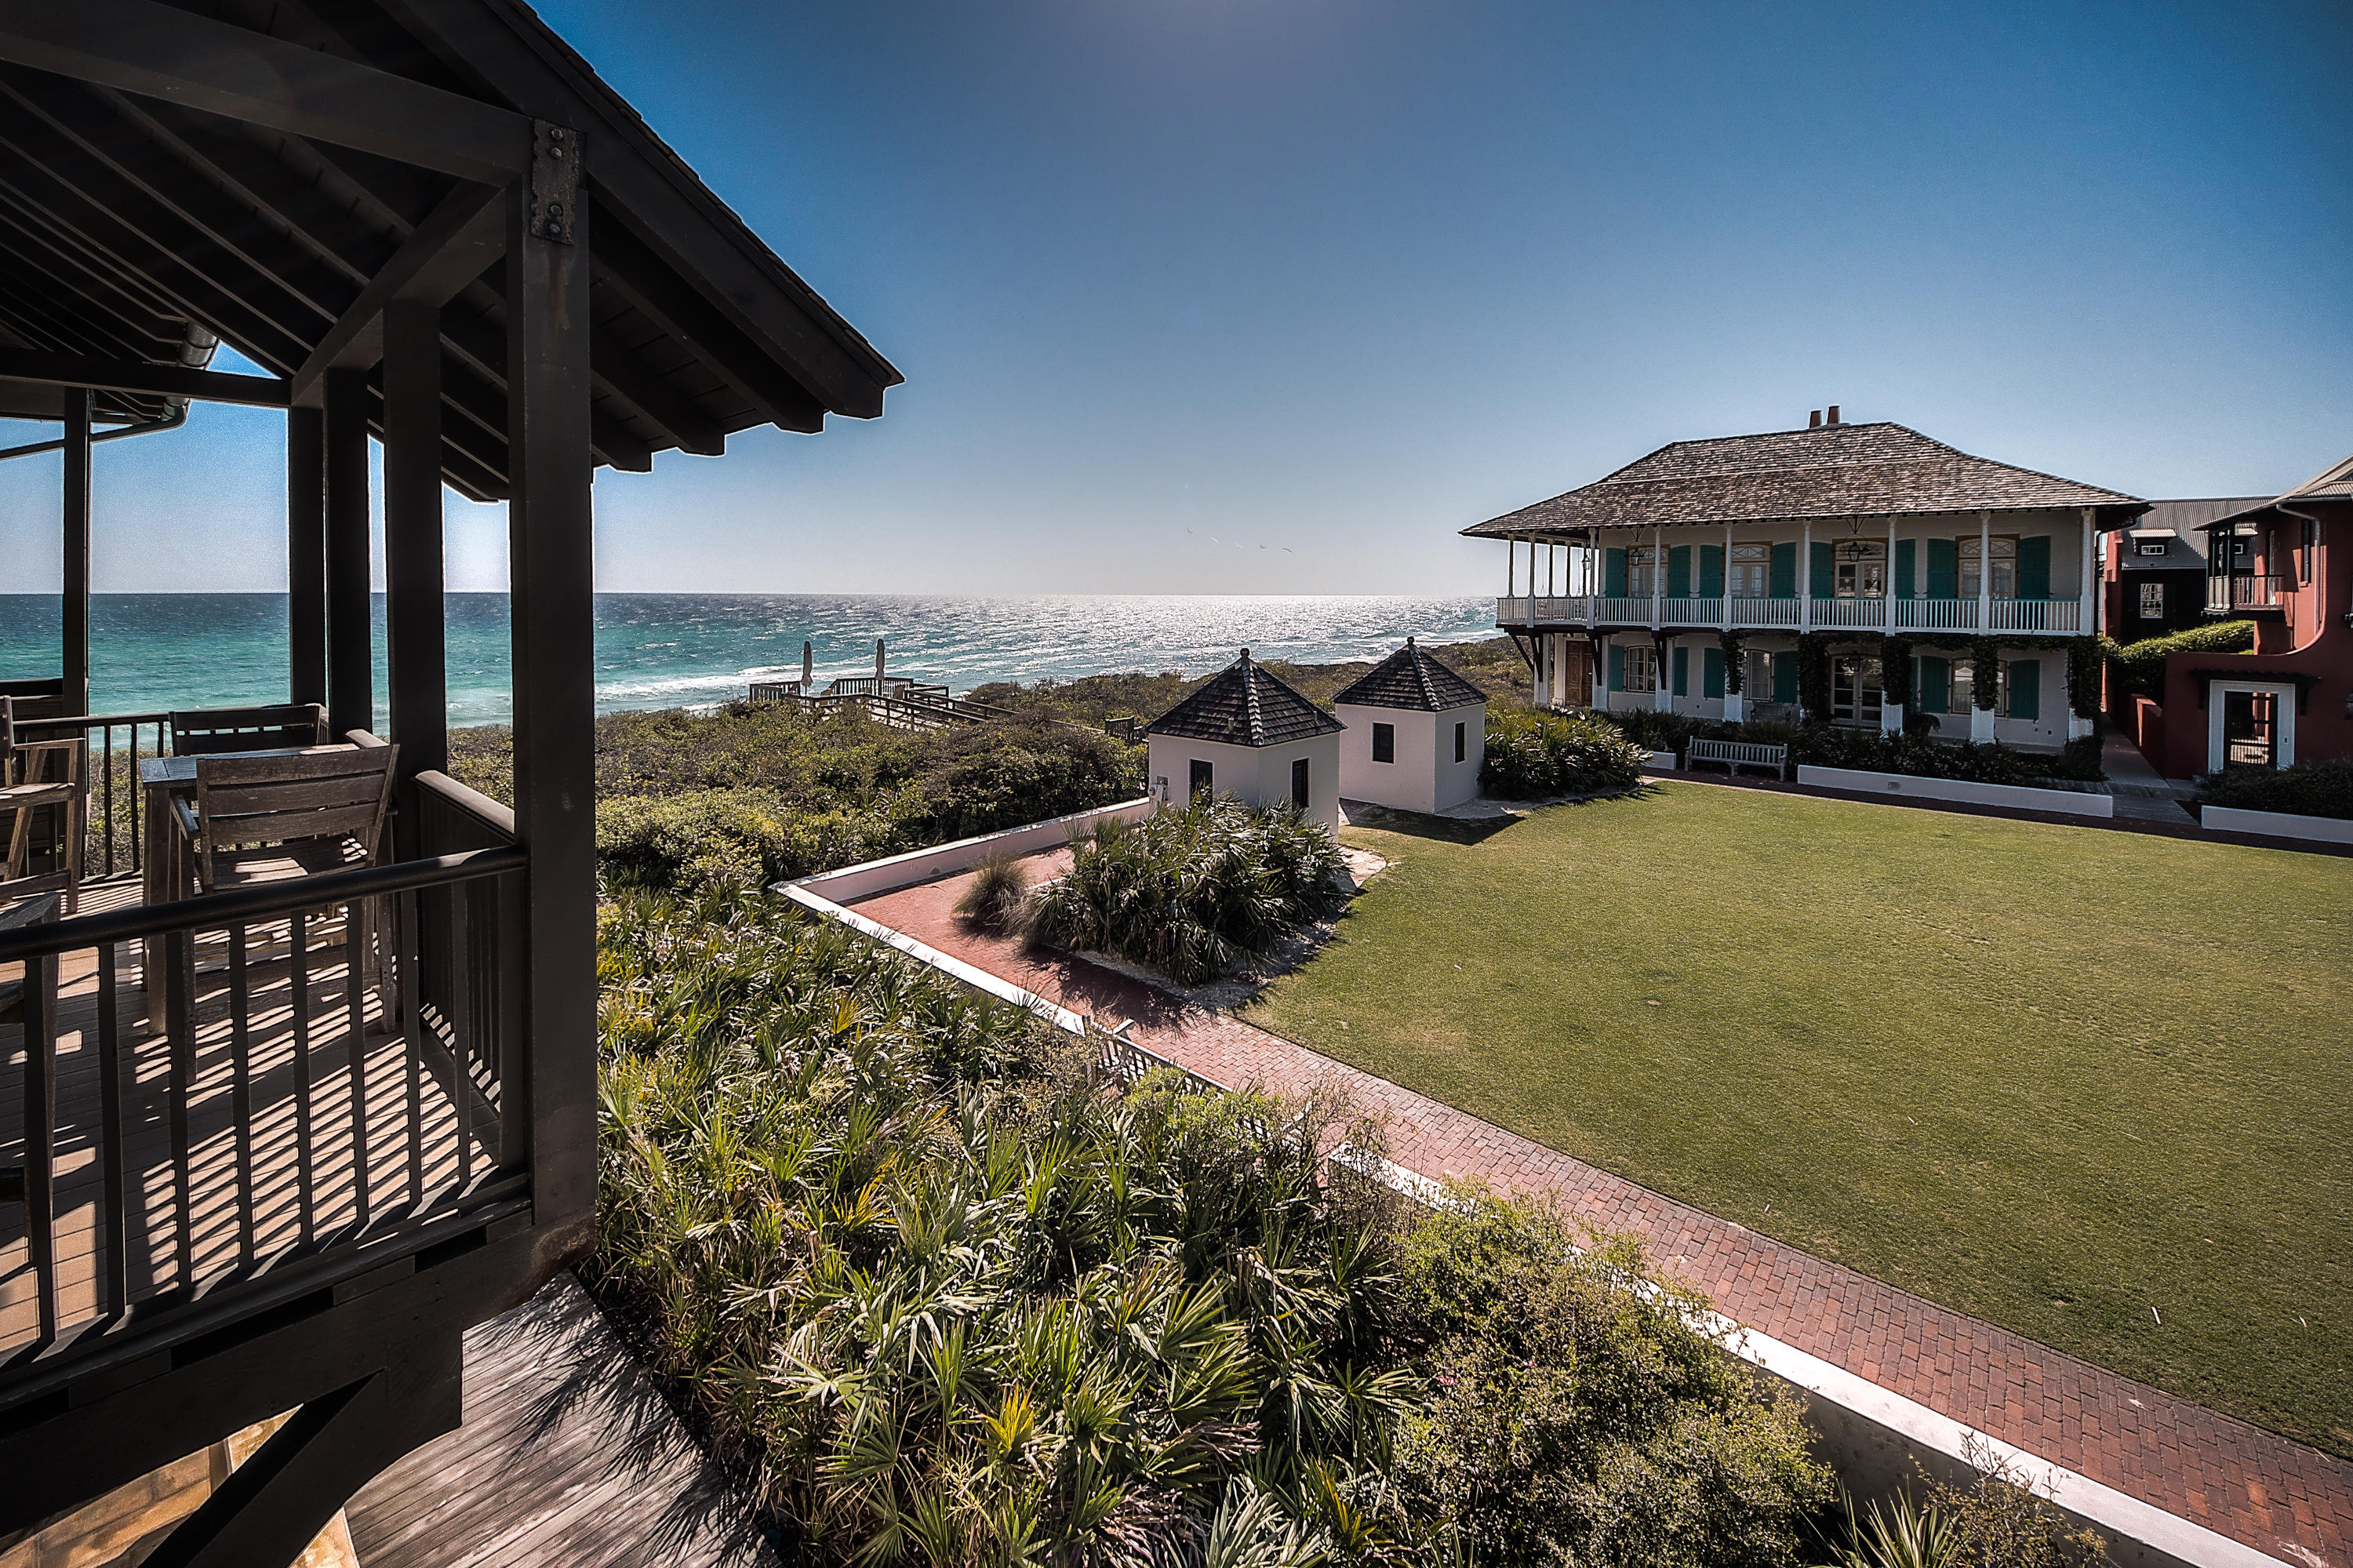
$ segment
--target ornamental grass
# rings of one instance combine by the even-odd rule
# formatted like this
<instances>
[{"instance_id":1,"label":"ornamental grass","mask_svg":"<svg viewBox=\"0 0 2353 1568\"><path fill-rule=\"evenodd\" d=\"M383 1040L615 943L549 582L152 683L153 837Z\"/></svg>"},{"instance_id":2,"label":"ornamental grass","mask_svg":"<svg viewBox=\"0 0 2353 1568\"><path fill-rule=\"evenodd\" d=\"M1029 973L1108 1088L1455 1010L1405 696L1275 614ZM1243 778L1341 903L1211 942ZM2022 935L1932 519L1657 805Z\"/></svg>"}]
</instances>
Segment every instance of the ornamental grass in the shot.
<instances>
[{"instance_id":1,"label":"ornamental grass","mask_svg":"<svg viewBox=\"0 0 2353 1568\"><path fill-rule=\"evenodd\" d=\"M1475 1222L1430 1232L1389 1192L1319 1160L1338 1128L1332 1107L1188 1090L1170 1074L1120 1091L1093 1085L1079 1049L1018 1010L981 1001L884 949L753 896L715 894L692 902L638 895L603 913L599 1242L583 1274L779 1535L786 1561L942 1565L1388 1564L1462 1562L1483 1542L1533 1542L1544 1561L1788 1568L1797 1561L1796 1519L1823 1494L1795 1419L1759 1400L1728 1359L1622 1253L1584 1263L1489 1199ZM1521 1445L1493 1446L1480 1395L1489 1382L1525 1408L1561 1474L1529 1519L1513 1479Z\"/></svg>"},{"instance_id":2,"label":"ornamental grass","mask_svg":"<svg viewBox=\"0 0 2353 1568\"><path fill-rule=\"evenodd\" d=\"M1077 844L1071 871L1035 896L1030 930L1039 939L1066 948L1107 953L1159 969L1181 984L1195 984L1231 970L1335 912L1344 897L1345 863L1330 833L1293 808L1252 809L1228 796L1203 794L1178 810L1164 810L1134 825L1106 820Z\"/></svg>"}]
</instances>

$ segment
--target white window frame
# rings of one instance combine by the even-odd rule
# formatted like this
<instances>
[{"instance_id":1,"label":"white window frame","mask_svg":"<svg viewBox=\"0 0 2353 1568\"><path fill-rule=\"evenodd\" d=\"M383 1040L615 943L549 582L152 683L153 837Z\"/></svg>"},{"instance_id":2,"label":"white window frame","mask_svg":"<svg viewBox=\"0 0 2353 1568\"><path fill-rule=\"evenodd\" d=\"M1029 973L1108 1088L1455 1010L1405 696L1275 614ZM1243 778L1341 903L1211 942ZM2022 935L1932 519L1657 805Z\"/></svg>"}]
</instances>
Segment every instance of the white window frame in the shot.
<instances>
[{"instance_id":1,"label":"white window frame","mask_svg":"<svg viewBox=\"0 0 2353 1568\"><path fill-rule=\"evenodd\" d=\"M1630 694L1655 694L1659 688L1659 667L1658 650L1651 644L1628 644L1625 649L1623 690Z\"/></svg>"},{"instance_id":2,"label":"white window frame","mask_svg":"<svg viewBox=\"0 0 2353 1568\"><path fill-rule=\"evenodd\" d=\"M2147 579L2140 582L2137 618L2146 620L2160 620L2165 618L2166 610L2165 585L2161 579Z\"/></svg>"},{"instance_id":3,"label":"white window frame","mask_svg":"<svg viewBox=\"0 0 2353 1568\"><path fill-rule=\"evenodd\" d=\"M2284 770L2295 764L2296 683L2293 683L2216 680L2210 683L2208 693L2208 773L2222 771L2226 757L2224 736L2225 693L2273 694L2276 698L2279 715L2279 740L2275 768Z\"/></svg>"}]
</instances>

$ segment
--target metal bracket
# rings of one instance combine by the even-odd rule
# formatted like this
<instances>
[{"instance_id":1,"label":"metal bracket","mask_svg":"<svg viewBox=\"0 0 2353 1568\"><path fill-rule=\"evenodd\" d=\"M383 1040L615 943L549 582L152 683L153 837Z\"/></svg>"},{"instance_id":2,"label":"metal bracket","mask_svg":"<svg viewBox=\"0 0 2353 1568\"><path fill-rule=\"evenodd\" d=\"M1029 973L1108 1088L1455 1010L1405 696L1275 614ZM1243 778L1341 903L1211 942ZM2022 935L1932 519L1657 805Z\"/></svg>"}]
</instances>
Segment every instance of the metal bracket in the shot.
<instances>
[{"instance_id":1,"label":"metal bracket","mask_svg":"<svg viewBox=\"0 0 2353 1568\"><path fill-rule=\"evenodd\" d=\"M577 209L583 143L577 132L544 122L534 122L531 180L531 234L537 238L566 245L573 243Z\"/></svg>"}]
</instances>

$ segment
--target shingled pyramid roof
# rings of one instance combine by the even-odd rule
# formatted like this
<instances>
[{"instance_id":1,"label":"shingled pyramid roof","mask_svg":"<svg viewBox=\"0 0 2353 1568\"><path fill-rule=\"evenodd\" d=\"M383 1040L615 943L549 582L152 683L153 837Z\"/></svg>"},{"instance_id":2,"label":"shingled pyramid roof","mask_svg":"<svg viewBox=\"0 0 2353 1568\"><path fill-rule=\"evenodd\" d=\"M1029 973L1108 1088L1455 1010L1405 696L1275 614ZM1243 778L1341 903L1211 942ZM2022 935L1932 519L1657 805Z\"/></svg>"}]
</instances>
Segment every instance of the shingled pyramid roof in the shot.
<instances>
[{"instance_id":1,"label":"shingled pyramid roof","mask_svg":"<svg viewBox=\"0 0 2353 1568\"><path fill-rule=\"evenodd\" d=\"M1343 730L1345 726L1252 660L1245 648L1239 659L1146 727L1149 735L1261 747Z\"/></svg>"},{"instance_id":2,"label":"shingled pyramid roof","mask_svg":"<svg viewBox=\"0 0 2353 1568\"><path fill-rule=\"evenodd\" d=\"M1335 704L1435 712L1484 703L1484 695L1453 670L1424 652L1410 637L1405 645L1335 695Z\"/></svg>"},{"instance_id":3,"label":"shingled pyramid roof","mask_svg":"<svg viewBox=\"0 0 2353 1568\"><path fill-rule=\"evenodd\" d=\"M2132 496L1966 454L1900 424L1865 423L1672 443L1590 484L1462 530L1471 536L1547 535L1593 527L1670 525L2081 507L2100 508L2105 527L2146 512L2147 503Z\"/></svg>"}]
</instances>

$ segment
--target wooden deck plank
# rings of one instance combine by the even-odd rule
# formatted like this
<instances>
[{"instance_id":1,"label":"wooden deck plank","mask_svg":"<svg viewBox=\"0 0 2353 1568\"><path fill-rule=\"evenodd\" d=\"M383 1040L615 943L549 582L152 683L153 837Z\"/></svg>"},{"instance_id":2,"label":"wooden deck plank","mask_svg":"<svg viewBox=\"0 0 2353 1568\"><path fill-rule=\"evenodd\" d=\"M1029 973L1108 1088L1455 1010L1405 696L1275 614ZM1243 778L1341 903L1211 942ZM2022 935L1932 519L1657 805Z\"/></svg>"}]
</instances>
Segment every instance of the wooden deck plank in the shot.
<instances>
[{"instance_id":1,"label":"wooden deck plank","mask_svg":"<svg viewBox=\"0 0 2353 1568\"><path fill-rule=\"evenodd\" d=\"M690 1437L577 1283L565 1274L523 1307L466 1334L465 1425L401 1460L353 1498L347 1511L357 1552L368 1568L695 1568L722 1564L777 1568L777 1558L740 1510L728 1502Z\"/></svg>"}]
</instances>

